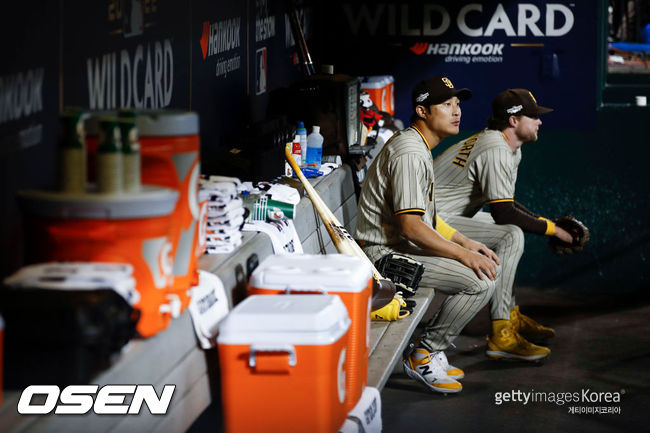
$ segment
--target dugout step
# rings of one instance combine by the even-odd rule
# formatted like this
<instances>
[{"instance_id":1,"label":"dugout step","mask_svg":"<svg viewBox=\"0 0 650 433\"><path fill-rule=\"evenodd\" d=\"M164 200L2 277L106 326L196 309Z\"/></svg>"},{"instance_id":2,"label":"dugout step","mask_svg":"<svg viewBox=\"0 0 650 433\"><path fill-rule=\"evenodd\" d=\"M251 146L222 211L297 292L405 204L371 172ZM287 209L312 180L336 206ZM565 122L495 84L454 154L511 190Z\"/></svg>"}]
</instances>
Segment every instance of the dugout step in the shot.
<instances>
[{"instance_id":1,"label":"dugout step","mask_svg":"<svg viewBox=\"0 0 650 433\"><path fill-rule=\"evenodd\" d=\"M396 365L402 361L402 354L421 320L427 311L434 297L434 288L420 287L415 295L409 299L415 300L417 304L412 314L405 318L395 321L387 322L371 321L371 335L370 352L367 385L382 390Z\"/></svg>"}]
</instances>

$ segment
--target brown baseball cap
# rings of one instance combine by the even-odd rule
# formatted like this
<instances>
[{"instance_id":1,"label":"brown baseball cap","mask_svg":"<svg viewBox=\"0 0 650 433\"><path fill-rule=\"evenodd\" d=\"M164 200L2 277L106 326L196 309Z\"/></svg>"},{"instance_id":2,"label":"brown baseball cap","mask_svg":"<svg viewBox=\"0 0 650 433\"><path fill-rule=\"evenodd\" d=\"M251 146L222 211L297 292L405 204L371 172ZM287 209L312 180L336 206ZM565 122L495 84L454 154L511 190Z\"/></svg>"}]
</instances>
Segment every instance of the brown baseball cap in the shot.
<instances>
[{"instance_id":1,"label":"brown baseball cap","mask_svg":"<svg viewBox=\"0 0 650 433\"><path fill-rule=\"evenodd\" d=\"M471 91L468 88L456 89L449 78L444 76L432 76L421 81L413 88L412 95L412 104L414 109L418 105L422 105L426 107L444 102L454 96L457 96L461 101L469 99L472 95Z\"/></svg>"},{"instance_id":2,"label":"brown baseball cap","mask_svg":"<svg viewBox=\"0 0 650 433\"><path fill-rule=\"evenodd\" d=\"M507 118L512 115L523 115L534 118L542 114L554 111L552 109L538 105L536 100L532 93L526 89L508 89L496 96L492 103L492 107L493 117L498 118Z\"/></svg>"}]
</instances>

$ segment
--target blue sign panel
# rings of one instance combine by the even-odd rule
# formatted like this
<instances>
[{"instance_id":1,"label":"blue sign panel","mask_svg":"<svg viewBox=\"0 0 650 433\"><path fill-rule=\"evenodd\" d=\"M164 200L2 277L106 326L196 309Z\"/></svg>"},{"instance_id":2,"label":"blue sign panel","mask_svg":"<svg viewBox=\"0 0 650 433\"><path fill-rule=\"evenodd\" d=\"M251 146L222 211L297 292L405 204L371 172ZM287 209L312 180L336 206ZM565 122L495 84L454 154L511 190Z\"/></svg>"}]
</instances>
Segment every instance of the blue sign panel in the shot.
<instances>
[{"instance_id":1,"label":"blue sign panel","mask_svg":"<svg viewBox=\"0 0 650 433\"><path fill-rule=\"evenodd\" d=\"M447 75L459 87L470 87L475 96L464 104L462 128L467 129L483 128L490 111L491 101L503 89L520 87L530 89L541 104L555 108L556 112L545 117L546 128L587 128L594 125L596 98L597 9L592 2L584 0L548 2L539 1L479 2L442 1L422 3L413 1L396 3L351 2L341 4L331 15L333 43L326 44L326 52L338 60L338 69L349 68L349 72L360 75L390 74L395 76L397 117L407 121L411 114L410 93L412 86L421 79L431 75ZM358 67L359 59L363 58L363 65Z\"/></svg>"},{"instance_id":2,"label":"blue sign panel","mask_svg":"<svg viewBox=\"0 0 650 433\"><path fill-rule=\"evenodd\" d=\"M123 108L152 109L189 107L189 34L189 3L166 0L110 0L100 7L94 2L71 0L63 3L62 19L63 65L63 105L74 105L96 110L111 110Z\"/></svg>"}]
</instances>

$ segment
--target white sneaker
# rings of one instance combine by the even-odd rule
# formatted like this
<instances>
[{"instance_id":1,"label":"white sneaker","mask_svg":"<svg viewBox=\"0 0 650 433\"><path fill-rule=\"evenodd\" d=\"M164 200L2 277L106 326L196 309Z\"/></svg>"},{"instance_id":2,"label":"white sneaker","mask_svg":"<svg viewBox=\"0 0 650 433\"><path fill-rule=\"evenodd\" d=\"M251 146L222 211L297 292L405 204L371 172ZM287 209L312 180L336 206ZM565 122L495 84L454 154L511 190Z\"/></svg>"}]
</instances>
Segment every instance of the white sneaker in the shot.
<instances>
[{"instance_id":1,"label":"white sneaker","mask_svg":"<svg viewBox=\"0 0 650 433\"><path fill-rule=\"evenodd\" d=\"M442 353L442 358L437 355L443 352L437 352L429 353L426 349L420 348L414 351L410 356L403 361L403 366L406 374L410 377L421 382L430 389L442 393L456 393L462 391L462 384L449 376L447 374L441 363L441 358L446 362L446 357ZM420 356L415 357L416 353Z\"/></svg>"},{"instance_id":2,"label":"white sneaker","mask_svg":"<svg viewBox=\"0 0 650 433\"><path fill-rule=\"evenodd\" d=\"M443 351L433 352L433 356L436 357L439 363L448 376L456 380L464 379L464 371L454 366L449 364L446 356Z\"/></svg>"}]
</instances>

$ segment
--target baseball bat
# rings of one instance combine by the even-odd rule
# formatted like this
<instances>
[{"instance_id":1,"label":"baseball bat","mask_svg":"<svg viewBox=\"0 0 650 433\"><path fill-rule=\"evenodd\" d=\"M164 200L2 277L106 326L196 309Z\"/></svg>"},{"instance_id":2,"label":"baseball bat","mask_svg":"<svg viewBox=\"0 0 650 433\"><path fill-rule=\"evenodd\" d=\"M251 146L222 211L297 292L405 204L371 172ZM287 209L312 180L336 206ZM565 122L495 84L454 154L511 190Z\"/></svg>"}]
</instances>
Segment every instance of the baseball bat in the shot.
<instances>
[{"instance_id":1,"label":"baseball bat","mask_svg":"<svg viewBox=\"0 0 650 433\"><path fill-rule=\"evenodd\" d=\"M308 77L315 73L315 68L310 55L298 13L296 3L295 1L289 1L289 15L292 34L296 43L301 63L301 67L305 76Z\"/></svg>"},{"instance_id":2,"label":"baseball bat","mask_svg":"<svg viewBox=\"0 0 650 433\"><path fill-rule=\"evenodd\" d=\"M374 279L379 283L383 280L385 285L389 280L383 278L361 248L334 215L324 202L304 175L294 159L289 148L285 146L285 156L290 165L303 185L313 204L324 224L333 242L335 247L339 253L358 256L366 260L371 266Z\"/></svg>"}]
</instances>

